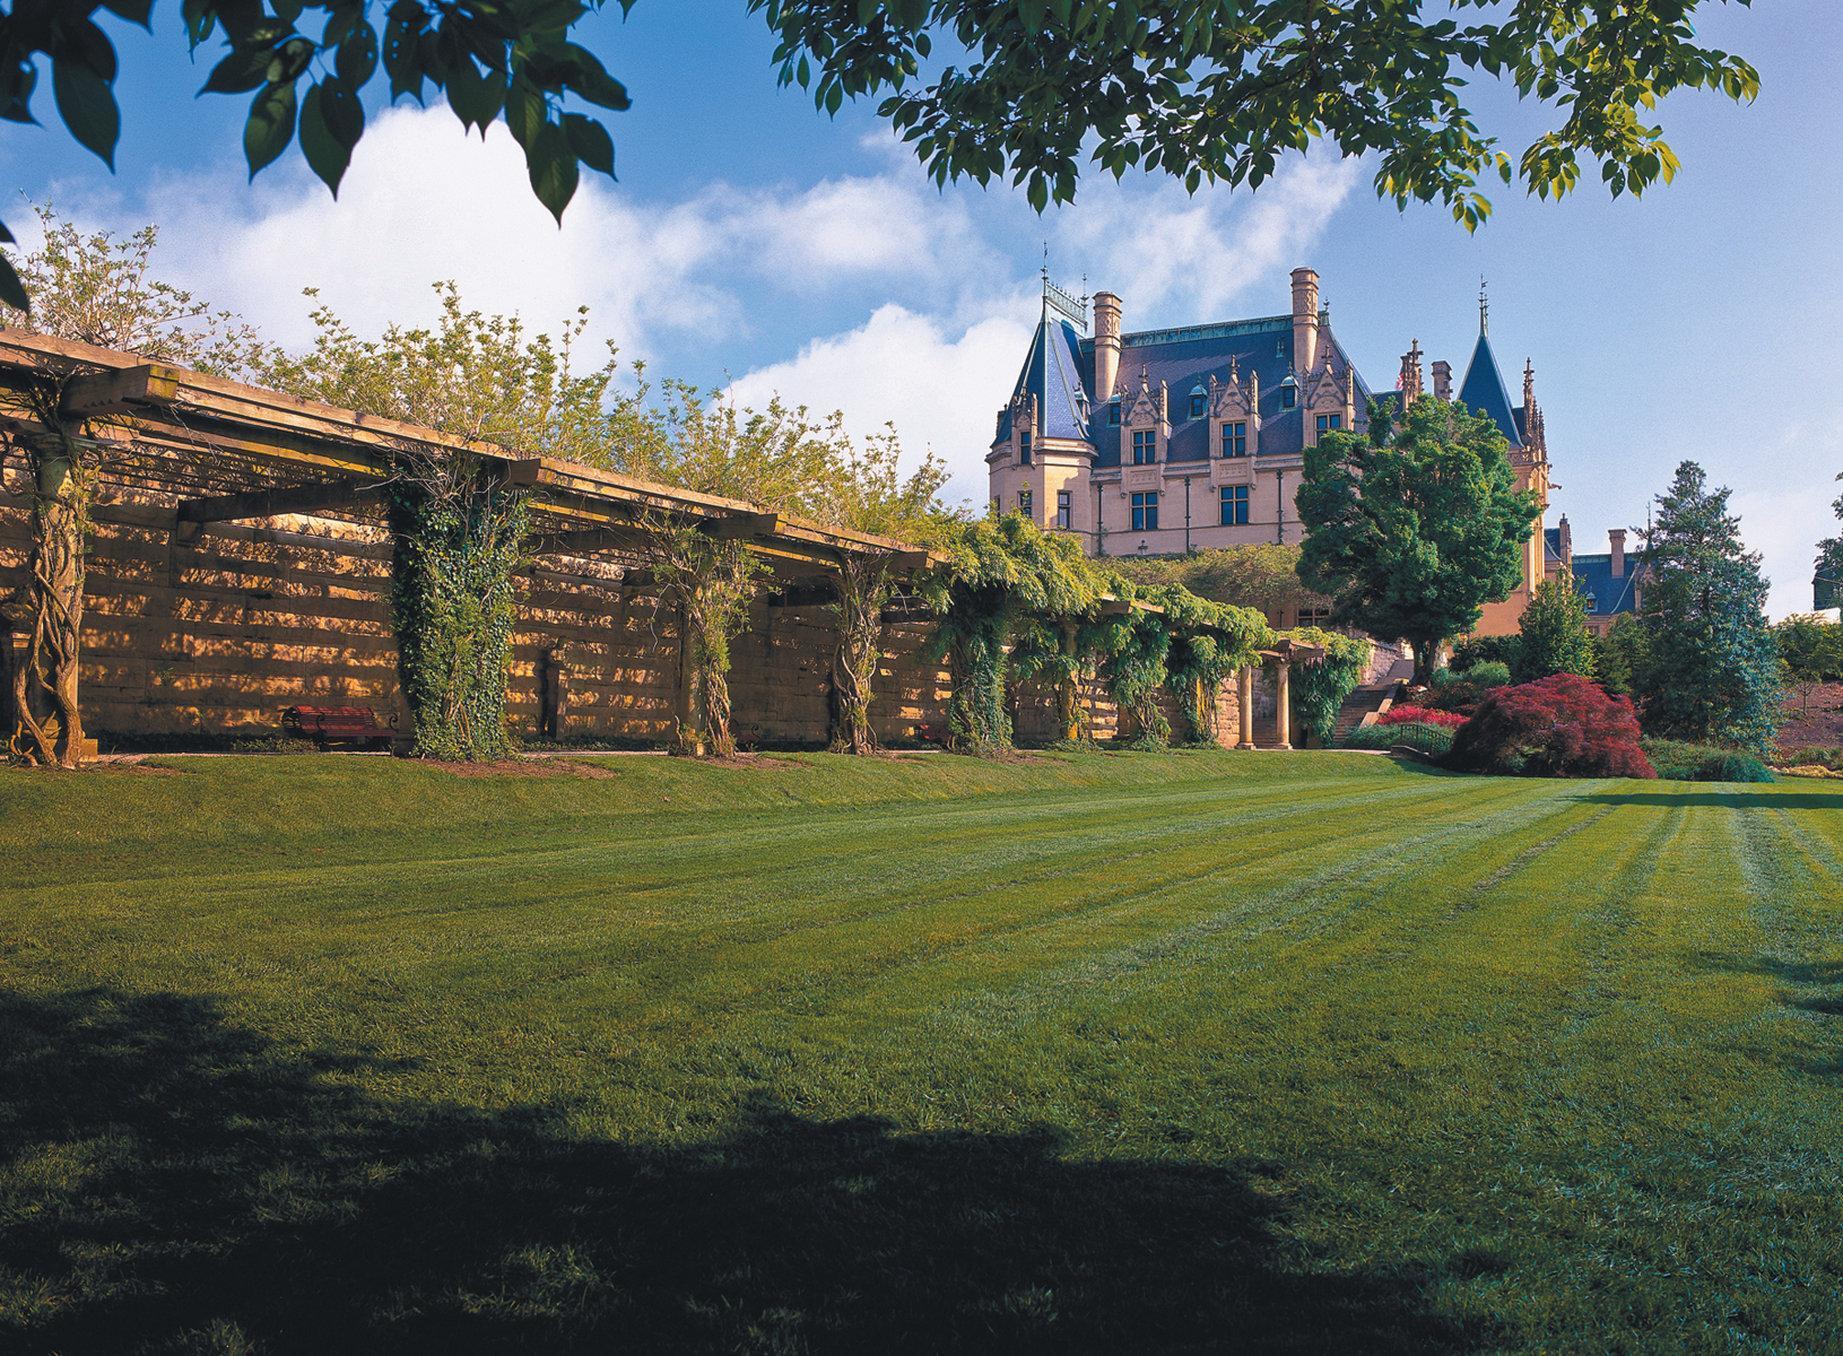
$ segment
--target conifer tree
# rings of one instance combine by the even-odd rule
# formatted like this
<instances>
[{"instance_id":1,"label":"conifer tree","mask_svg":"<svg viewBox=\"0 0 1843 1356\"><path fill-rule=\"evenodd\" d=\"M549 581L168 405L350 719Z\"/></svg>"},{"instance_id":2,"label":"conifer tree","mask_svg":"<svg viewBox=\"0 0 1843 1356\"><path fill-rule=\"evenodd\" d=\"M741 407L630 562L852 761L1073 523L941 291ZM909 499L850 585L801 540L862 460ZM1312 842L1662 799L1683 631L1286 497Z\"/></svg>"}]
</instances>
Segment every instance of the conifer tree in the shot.
<instances>
[{"instance_id":1,"label":"conifer tree","mask_svg":"<svg viewBox=\"0 0 1843 1356\"><path fill-rule=\"evenodd\" d=\"M1647 728L1654 733L1732 745L1765 752L1777 723L1780 692L1777 648L1765 615L1767 584L1760 571L1760 554L1746 550L1739 535L1739 519L1728 512L1730 490L1709 488L1705 471L1693 461L1680 464L1670 488L1658 497L1655 524L1646 535L1641 621L1647 637L1642 671L1635 676Z\"/></svg>"},{"instance_id":2,"label":"conifer tree","mask_svg":"<svg viewBox=\"0 0 1843 1356\"><path fill-rule=\"evenodd\" d=\"M1821 609L1843 605L1843 531L1836 536L1820 541L1814 569L1814 607ZM1843 522L1843 495L1832 502L1838 519ZM1843 474L1837 478L1843 481Z\"/></svg>"},{"instance_id":3,"label":"conifer tree","mask_svg":"<svg viewBox=\"0 0 1843 1356\"><path fill-rule=\"evenodd\" d=\"M1526 682L1561 673L1595 677L1595 648L1592 634L1587 625L1585 603L1576 589L1571 571L1566 570L1541 582L1520 620L1518 644L1514 648L1517 681Z\"/></svg>"}]
</instances>

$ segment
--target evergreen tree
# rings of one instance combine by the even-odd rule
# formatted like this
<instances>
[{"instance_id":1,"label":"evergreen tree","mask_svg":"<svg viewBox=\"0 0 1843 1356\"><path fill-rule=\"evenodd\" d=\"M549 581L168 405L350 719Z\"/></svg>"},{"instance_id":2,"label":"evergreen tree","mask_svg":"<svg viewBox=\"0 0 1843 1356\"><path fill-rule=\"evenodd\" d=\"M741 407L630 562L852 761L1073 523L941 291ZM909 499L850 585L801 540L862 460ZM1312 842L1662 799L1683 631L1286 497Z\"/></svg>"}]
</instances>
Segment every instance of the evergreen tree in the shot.
<instances>
[{"instance_id":1,"label":"evergreen tree","mask_svg":"<svg viewBox=\"0 0 1843 1356\"><path fill-rule=\"evenodd\" d=\"M1521 579L1520 551L1539 509L1533 495L1516 488L1505 438L1491 420L1430 396L1412 402L1397 427L1372 416L1369 439L1350 433L1328 433L1305 452L1304 479L1296 500L1307 534L1298 570L1306 586L1333 598L1333 620L1383 638L1404 638L1414 647L1416 682L1429 681L1437 648L1448 637L1470 630L1479 621L1484 603L1505 600Z\"/></svg>"},{"instance_id":2,"label":"evergreen tree","mask_svg":"<svg viewBox=\"0 0 1843 1356\"><path fill-rule=\"evenodd\" d=\"M1645 662L1645 633L1642 625L1632 613L1622 613L1615 617L1606 631L1595 639L1595 678L1609 694L1629 696L1633 694L1634 675L1643 669Z\"/></svg>"},{"instance_id":3,"label":"evergreen tree","mask_svg":"<svg viewBox=\"0 0 1843 1356\"><path fill-rule=\"evenodd\" d=\"M1572 571L1565 570L1541 582L1520 620L1519 641L1514 648L1514 671L1519 682L1526 682L1561 673L1595 677L1595 648L1593 636L1587 625L1585 604L1575 587Z\"/></svg>"},{"instance_id":4,"label":"evergreen tree","mask_svg":"<svg viewBox=\"0 0 1843 1356\"><path fill-rule=\"evenodd\" d=\"M1739 535L1739 519L1728 513L1729 489L1709 489L1703 468L1688 460L1680 465L1669 489L1658 497L1655 524L1646 536L1641 621L1645 631L1646 657L1636 680L1647 728L1655 733L1765 751L1777 723L1780 689L1777 647L1765 616L1766 587L1757 553L1746 550Z\"/></svg>"},{"instance_id":5,"label":"evergreen tree","mask_svg":"<svg viewBox=\"0 0 1843 1356\"><path fill-rule=\"evenodd\" d=\"M1837 536L1820 541L1814 569L1814 607L1821 609L1843 605L1843 532ZM1838 519L1843 522L1843 495L1832 502ZM1843 474L1837 478L1843 481Z\"/></svg>"}]
</instances>

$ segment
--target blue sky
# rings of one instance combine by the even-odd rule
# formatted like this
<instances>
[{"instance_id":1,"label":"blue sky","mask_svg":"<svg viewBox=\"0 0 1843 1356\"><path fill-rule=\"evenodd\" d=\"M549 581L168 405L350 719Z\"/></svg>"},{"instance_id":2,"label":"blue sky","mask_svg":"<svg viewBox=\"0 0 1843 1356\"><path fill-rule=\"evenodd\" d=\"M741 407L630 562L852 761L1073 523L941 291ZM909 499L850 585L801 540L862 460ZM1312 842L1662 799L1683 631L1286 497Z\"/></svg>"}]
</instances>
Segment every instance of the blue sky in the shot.
<instances>
[{"instance_id":1,"label":"blue sky","mask_svg":"<svg viewBox=\"0 0 1843 1356\"><path fill-rule=\"evenodd\" d=\"M1747 108L1705 95L1673 97L1661 116L1685 167L1673 185L1615 203L1591 185L1558 206L1500 192L1493 222L1469 238L1437 207L1400 212L1373 197L1367 167L1321 150L1254 195L1209 188L1190 198L1164 179L1091 180L1077 206L1038 217L1007 187L935 189L865 106L826 119L801 92L776 88L766 28L737 0L640 0L624 23L612 5L583 35L635 97L632 111L611 117L620 182L585 184L560 231L530 197L516 152L502 132L468 140L446 109L376 108L338 203L291 157L244 186L240 99L192 97L211 59L188 65L173 3L160 0L153 36L116 24L126 122L114 176L67 137L44 102L45 129L6 128L0 147L13 184L88 224L162 226L162 271L292 343L306 336L302 287L312 285L365 328L432 312L429 282L453 277L474 304L551 324L588 303L596 333L657 371L845 412L859 429L893 420L910 447L932 446L955 467L957 495L983 498L983 447L1021 359L1045 240L1058 281L1120 292L1129 329L1284 311L1291 267L1317 267L1336 329L1373 386L1388 388L1410 338L1462 369L1476 331L1478 278L1490 277L1493 339L1514 392L1524 357L1533 358L1559 486L1548 521L1568 513L1579 549L1602 548L1607 527L1643 524L1647 502L1686 456L1732 487L1748 539L1765 553L1777 613L1808 605L1812 544L1836 526L1828 510L1843 463L1843 255L1835 72L1843 47L1843 7L1826 0L1780 0L1707 11L1702 33L1761 68L1763 95ZM1541 110L1483 88L1477 108L1517 146L1547 124Z\"/></svg>"}]
</instances>

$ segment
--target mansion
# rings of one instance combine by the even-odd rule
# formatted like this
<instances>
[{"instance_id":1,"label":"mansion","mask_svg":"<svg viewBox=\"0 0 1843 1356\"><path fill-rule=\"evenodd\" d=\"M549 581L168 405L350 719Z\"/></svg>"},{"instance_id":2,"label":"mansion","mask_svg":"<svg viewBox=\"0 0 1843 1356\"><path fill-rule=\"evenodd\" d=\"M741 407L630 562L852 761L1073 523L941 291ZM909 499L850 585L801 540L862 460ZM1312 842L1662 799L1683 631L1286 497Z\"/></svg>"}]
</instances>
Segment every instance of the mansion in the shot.
<instances>
[{"instance_id":1,"label":"mansion","mask_svg":"<svg viewBox=\"0 0 1843 1356\"><path fill-rule=\"evenodd\" d=\"M1291 274L1291 311L1283 315L1140 332L1124 331L1122 298L1105 291L1093 297L1093 334L1086 334L1088 305L1044 281L1042 313L1014 389L999 415L987 460L993 508L1019 511L1046 529L1078 533L1089 555L1171 555L1201 548L1261 543L1299 544L1304 534L1294 501L1303 474L1304 450L1329 430L1365 431L1371 390L1333 332L1314 269L1300 267ZM1550 464L1530 366L1525 363L1521 403L1513 403L1488 337L1488 313L1481 300L1479 337L1455 398L1494 420L1505 435L1519 486L1533 490L1547 510ZM1552 552L1538 519L1523 550L1523 581L1506 601L1488 606L1478 631L1487 635L1513 630ZM1396 389L1384 401L1407 401L1425 392L1422 355L1417 342L1403 358ZM1450 363L1433 362L1431 395L1455 399Z\"/></svg>"}]
</instances>

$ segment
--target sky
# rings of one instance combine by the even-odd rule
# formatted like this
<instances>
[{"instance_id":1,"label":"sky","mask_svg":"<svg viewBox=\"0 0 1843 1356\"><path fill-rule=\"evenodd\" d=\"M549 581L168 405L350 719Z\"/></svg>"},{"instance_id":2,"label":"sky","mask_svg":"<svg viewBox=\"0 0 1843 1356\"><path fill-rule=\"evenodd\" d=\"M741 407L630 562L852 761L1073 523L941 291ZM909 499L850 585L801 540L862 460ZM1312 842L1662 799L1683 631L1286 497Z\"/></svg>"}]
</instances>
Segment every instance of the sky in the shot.
<instances>
[{"instance_id":1,"label":"sky","mask_svg":"<svg viewBox=\"0 0 1843 1356\"><path fill-rule=\"evenodd\" d=\"M67 136L42 91L41 127L5 126L0 165L19 193L90 227L160 226L157 273L251 319L278 343L307 341L308 286L363 331L434 316L433 282L454 279L470 305L557 326L587 304L593 336L616 343L624 360L761 403L774 393L869 431L893 422L908 449L933 448L954 470L951 497L982 503L993 417L1012 389L1037 312L1043 256L1061 286L1119 293L1127 330L1285 313L1292 267L1316 267L1335 330L1373 388L1390 389L1411 338L1462 373L1477 332L1480 277L1489 280L1492 340L1513 393L1526 357L1534 363L1556 484L1547 521L1568 515L1577 551L1604 550L1609 527L1638 527L1679 461L1693 459L1725 486L1773 585L1772 615L1808 608L1814 542L1838 529L1830 507L1843 466L1843 193L1834 157L1843 127L1834 74L1843 51L1843 7L1832 0L1769 0L1706 8L1698 20L1703 39L1749 58L1762 72L1761 97L1745 107L1706 93L1672 96L1658 114L1684 166L1673 184L1615 201L1591 181L1558 205L1501 188L1491 222L1469 236L1437 205L1399 210L1374 195L1371 166L1322 146L1255 192L1206 187L1192 197L1163 177L1084 180L1076 204L1038 215L1008 185L935 187L865 103L825 117L800 90L777 88L769 31L741 0L639 0L625 20L612 4L577 35L630 88L632 110L609 116L619 182L587 176L560 229L530 194L519 152L502 129L469 138L446 107L376 104L337 201L292 154L246 184L240 97L193 96L215 56L187 57L173 0L158 0L152 35L104 16L121 57L124 128L114 174ZM1473 110L1518 150L1555 116L1487 84ZM5 217L29 245L28 211L19 203Z\"/></svg>"}]
</instances>

